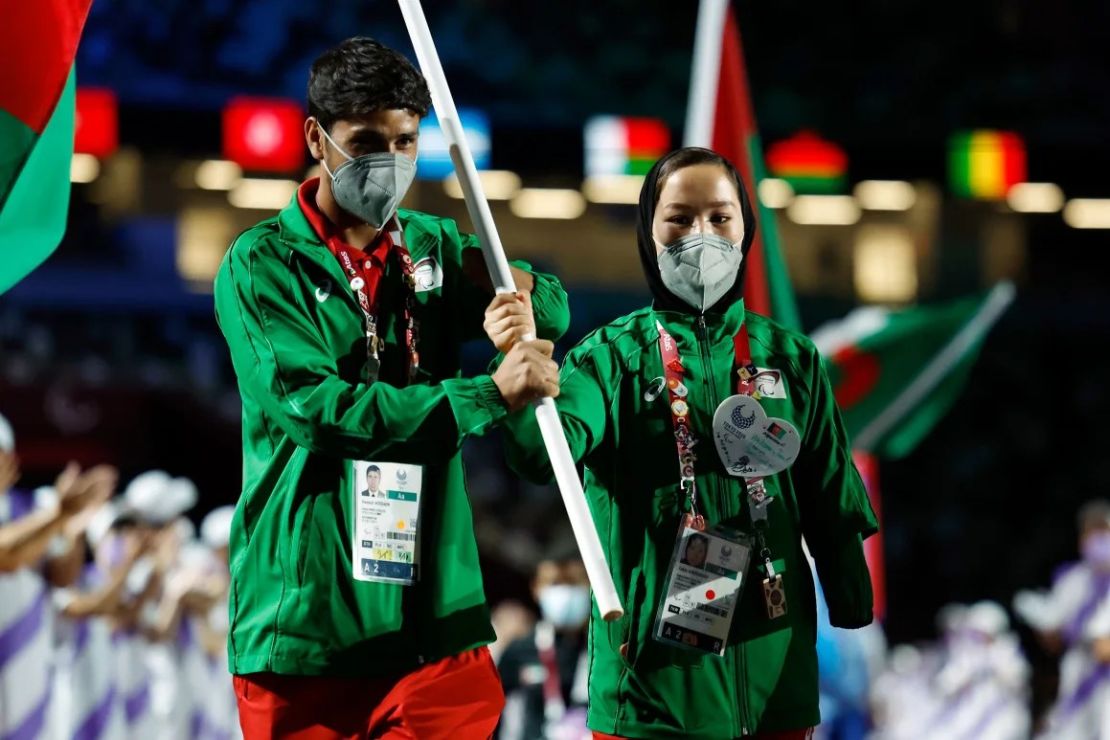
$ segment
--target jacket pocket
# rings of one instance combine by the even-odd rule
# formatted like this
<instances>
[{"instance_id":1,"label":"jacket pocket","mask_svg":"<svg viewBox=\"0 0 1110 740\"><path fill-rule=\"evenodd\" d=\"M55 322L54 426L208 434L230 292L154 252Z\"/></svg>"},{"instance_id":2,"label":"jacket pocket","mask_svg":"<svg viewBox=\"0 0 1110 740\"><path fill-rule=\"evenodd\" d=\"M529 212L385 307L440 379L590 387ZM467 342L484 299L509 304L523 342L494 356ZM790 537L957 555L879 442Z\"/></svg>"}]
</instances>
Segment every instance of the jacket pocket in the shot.
<instances>
[{"instance_id":1,"label":"jacket pocket","mask_svg":"<svg viewBox=\"0 0 1110 740\"><path fill-rule=\"evenodd\" d=\"M303 507L293 533L293 551L295 555L294 567L296 578L296 584L300 586L304 585L304 579L312 532L314 528L313 516L316 499L314 496L308 498Z\"/></svg>"},{"instance_id":2,"label":"jacket pocket","mask_svg":"<svg viewBox=\"0 0 1110 740\"><path fill-rule=\"evenodd\" d=\"M639 567L632 570L631 584L625 604L626 608L626 616L617 622L608 625L609 644L612 650L619 655L626 667L633 667L637 653L638 629L640 622L641 610L637 601L641 598L643 575Z\"/></svg>"}]
</instances>

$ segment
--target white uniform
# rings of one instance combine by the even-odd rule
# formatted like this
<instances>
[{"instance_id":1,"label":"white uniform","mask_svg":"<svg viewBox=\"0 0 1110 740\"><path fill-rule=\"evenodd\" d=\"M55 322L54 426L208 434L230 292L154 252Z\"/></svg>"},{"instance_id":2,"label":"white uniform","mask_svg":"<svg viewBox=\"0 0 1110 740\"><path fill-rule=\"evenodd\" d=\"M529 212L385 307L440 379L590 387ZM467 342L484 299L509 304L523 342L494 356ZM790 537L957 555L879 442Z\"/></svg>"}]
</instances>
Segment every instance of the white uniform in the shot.
<instances>
[{"instance_id":1,"label":"white uniform","mask_svg":"<svg viewBox=\"0 0 1110 740\"><path fill-rule=\"evenodd\" d=\"M1099 572L1082 562L1069 568L1058 577L1048 598L1048 603L1036 627L1060 632L1068 647L1061 664L1058 698L1051 712L1046 737L1063 740L1110 740L1110 665L1097 662L1091 652L1090 642L1097 638L1110 638L1110 573Z\"/></svg>"},{"instance_id":2,"label":"white uniform","mask_svg":"<svg viewBox=\"0 0 1110 740\"><path fill-rule=\"evenodd\" d=\"M113 740L126 737L126 727L123 706L119 700L110 626L104 617L73 619L59 617L57 621L58 648L56 652L51 713L51 737L68 740ZM94 567L90 565L79 584L82 589L94 588L99 580ZM73 591L61 590L55 593L55 603L60 610L73 598Z\"/></svg>"},{"instance_id":3,"label":"white uniform","mask_svg":"<svg viewBox=\"0 0 1110 740\"><path fill-rule=\"evenodd\" d=\"M17 572L0 574L0 737L13 740L31 740L43 736L47 723L50 695L50 667L52 655L52 626L48 587L40 572L24 568ZM0 496L0 522L9 523L31 512L35 507L34 493L14 489Z\"/></svg>"},{"instance_id":4,"label":"white uniform","mask_svg":"<svg viewBox=\"0 0 1110 740\"><path fill-rule=\"evenodd\" d=\"M196 661L189 673L204 682L203 693L198 689L197 696L204 699L196 716L197 732L192 736L199 740L238 740L243 738L239 724L237 702L228 665L226 652L221 652L217 658L198 652ZM228 605L225 599L213 607L207 618L212 629L226 629Z\"/></svg>"}]
</instances>

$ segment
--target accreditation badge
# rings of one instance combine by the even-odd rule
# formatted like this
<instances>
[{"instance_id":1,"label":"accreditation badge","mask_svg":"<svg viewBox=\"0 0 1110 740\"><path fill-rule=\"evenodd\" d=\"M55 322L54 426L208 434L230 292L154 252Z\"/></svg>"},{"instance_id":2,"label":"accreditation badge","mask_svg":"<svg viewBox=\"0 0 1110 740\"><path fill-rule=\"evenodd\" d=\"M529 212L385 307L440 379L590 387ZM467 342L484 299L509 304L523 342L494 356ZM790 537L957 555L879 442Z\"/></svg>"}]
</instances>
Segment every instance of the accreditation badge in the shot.
<instances>
[{"instance_id":1,"label":"accreditation badge","mask_svg":"<svg viewBox=\"0 0 1110 740\"><path fill-rule=\"evenodd\" d=\"M666 579L663 600L659 608L653 635L657 641L698 651L723 655L734 614L738 605L752 549L751 539L742 533L722 528L715 528L703 531L687 526L681 526Z\"/></svg>"},{"instance_id":2,"label":"accreditation badge","mask_svg":"<svg viewBox=\"0 0 1110 740\"><path fill-rule=\"evenodd\" d=\"M422 466L384 462L352 461L352 494L354 504L353 573L355 580L411 585L419 578L419 520L422 480Z\"/></svg>"}]
</instances>

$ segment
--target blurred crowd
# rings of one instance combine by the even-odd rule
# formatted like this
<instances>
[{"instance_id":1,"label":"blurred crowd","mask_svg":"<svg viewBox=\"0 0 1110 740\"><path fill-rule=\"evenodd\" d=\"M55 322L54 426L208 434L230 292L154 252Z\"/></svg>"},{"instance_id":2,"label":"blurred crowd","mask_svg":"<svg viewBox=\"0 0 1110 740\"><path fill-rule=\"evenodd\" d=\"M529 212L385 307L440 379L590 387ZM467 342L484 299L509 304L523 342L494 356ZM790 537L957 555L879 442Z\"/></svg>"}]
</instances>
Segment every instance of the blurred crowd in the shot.
<instances>
[{"instance_id":1,"label":"blurred crowd","mask_svg":"<svg viewBox=\"0 0 1110 740\"><path fill-rule=\"evenodd\" d=\"M30 490L19 488L20 470L12 427L0 416L0 736L7 738L70 738L217 739L239 737L234 695L226 661L228 577L228 544L232 507L215 508L204 517L198 530L187 515L197 502L197 489L190 481L153 470L137 476L117 495L118 471L107 464L84 469L72 463L59 473L53 485Z\"/></svg>"}]
</instances>

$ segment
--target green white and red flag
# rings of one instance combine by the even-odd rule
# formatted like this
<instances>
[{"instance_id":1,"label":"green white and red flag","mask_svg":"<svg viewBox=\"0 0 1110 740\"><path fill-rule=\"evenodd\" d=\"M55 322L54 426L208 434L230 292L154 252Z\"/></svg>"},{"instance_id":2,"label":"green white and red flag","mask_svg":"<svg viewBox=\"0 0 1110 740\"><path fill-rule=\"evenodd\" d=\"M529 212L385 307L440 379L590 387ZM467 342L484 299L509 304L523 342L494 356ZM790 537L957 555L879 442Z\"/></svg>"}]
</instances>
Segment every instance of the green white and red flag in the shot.
<instances>
[{"instance_id":1,"label":"green white and red flag","mask_svg":"<svg viewBox=\"0 0 1110 740\"><path fill-rule=\"evenodd\" d=\"M791 329L800 330L801 324L793 290L782 252L774 213L758 200L758 183L766 177L766 169L749 88L740 35L735 15L727 0L701 0L699 11L684 139L684 145L711 148L729 159L738 169L751 191L749 195L756 210L759 226L751 249L748 254L744 288L745 304L748 309L770 317Z\"/></svg>"},{"instance_id":2,"label":"green white and red flag","mask_svg":"<svg viewBox=\"0 0 1110 740\"><path fill-rule=\"evenodd\" d=\"M74 57L92 0L36 0L32 2L0 0L0 65L6 72L0 76L0 294L8 289L45 260L57 246L63 236L67 220L74 135L75 102Z\"/></svg>"}]
</instances>

